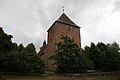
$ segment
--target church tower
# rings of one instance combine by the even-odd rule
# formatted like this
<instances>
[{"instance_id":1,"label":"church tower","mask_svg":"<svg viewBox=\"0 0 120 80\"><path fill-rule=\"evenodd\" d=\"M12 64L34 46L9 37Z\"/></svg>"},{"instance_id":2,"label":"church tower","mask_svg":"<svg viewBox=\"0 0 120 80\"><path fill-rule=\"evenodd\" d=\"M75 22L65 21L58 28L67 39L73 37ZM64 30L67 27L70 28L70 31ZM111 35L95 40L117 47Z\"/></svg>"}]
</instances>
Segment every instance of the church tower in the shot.
<instances>
[{"instance_id":1,"label":"church tower","mask_svg":"<svg viewBox=\"0 0 120 80\"><path fill-rule=\"evenodd\" d=\"M71 20L70 19L64 12L59 18L60 19L56 20L48 30L47 32L48 32L47 48L47 52L46 55L47 53L47 58L55 54L55 50L57 49L57 45L56 47L55 43L59 43L61 41L59 37L61 36L59 35L65 35L66 37L66 35L72 38L74 38L74 42L80 47L81 47L81 42L80 31L80 27L78 26ZM52 65L54 62L54 60L51 60L47 59L48 63L47 61L47 68L50 70L55 70L57 66Z\"/></svg>"}]
</instances>

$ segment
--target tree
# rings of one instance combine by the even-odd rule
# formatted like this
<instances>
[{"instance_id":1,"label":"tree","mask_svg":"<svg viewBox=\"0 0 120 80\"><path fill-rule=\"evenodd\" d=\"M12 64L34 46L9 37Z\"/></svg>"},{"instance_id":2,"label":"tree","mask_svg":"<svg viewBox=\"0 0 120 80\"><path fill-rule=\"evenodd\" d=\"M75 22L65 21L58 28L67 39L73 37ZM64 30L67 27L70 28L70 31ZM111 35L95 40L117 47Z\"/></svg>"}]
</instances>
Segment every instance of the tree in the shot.
<instances>
[{"instance_id":1,"label":"tree","mask_svg":"<svg viewBox=\"0 0 120 80\"><path fill-rule=\"evenodd\" d=\"M118 44L115 42L111 44L107 44L107 45L101 42L100 42L96 45L93 43L92 42L90 47L86 47L85 49L85 53L87 53L90 60L92 60L95 65L95 69L94 67L95 70L106 71L115 71L120 69L120 52L118 50L120 49Z\"/></svg>"},{"instance_id":2,"label":"tree","mask_svg":"<svg viewBox=\"0 0 120 80\"><path fill-rule=\"evenodd\" d=\"M33 44L34 43L28 44L26 48L25 46L25 50L24 48L20 55L20 66L21 72L36 72L43 73L44 71L44 65L37 54L35 47Z\"/></svg>"},{"instance_id":3,"label":"tree","mask_svg":"<svg viewBox=\"0 0 120 80\"><path fill-rule=\"evenodd\" d=\"M28 73L32 72L43 73L44 69L44 65L40 59L36 52L35 47L32 43L30 45L29 43L27 47L24 47L21 43L18 47L17 43L12 43L12 39L11 41L12 35L7 35L9 34L4 33L3 29L0 26L0 71L3 72L23 72L21 73L26 72Z\"/></svg>"},{"instance_id":4,"label":"tree","mask_svg":"<svg viewBox=\"0 0 120 80\"><path fill-rule=\"evenodd\" d=\"M57 66L57 71L60 72L68 72L66 73L73 72L71 73L78 72L85 72L86 70L86 64L87 64L83 54L82 55L82 50L78 47L76 43L74 43L74 40L67 36L65 36L61 35L60 38L60 39L64 41L57 43L56 42L57 47L56 54L50 57L50 59L54 59L55 61L54 65L55 63Z\"/></svg>"},{"instance_id":5,"label":"tree","mask_svg":"<svg viewBox=\"0 0 120 80\"><path fill-rule=\"evenodd\" d=\"M9 58L10 54L9 54L12 50L13 52L14 47L14 43L13 45L11 38L12 38L12 35L9 35L5 33L1 27L0 28L0 71L3 71L8 70L6 68L9 63L7 59Z\"/></svg>"},{"instance_id":6,"label":"tree","mask_svg":"<svg viewBox=\"0 0 120 80\"><path fill-rule=\"evenodd\" d=\"M89 55L90 59L94 62L95 66L96 71L97 70L100 70L101 66L101 63L102 57L100 49L97 47L96 46L94 43L91 43L91 45L89 49Z\"/></svg>"},{"instance_id":7,"label":"tree","mask_svg":"<svg viewBox=\"0 0 120 80\"><path fill-rule=\"evenodd\" d=\"M115 42L111 44L109 44L107 45L108 49L105 54L105 58L103 66L104 64L104 66L103 70L106 71L115 71L120 70L120 54L119 49L120 49L118 44Z\"/></svg>"},{"instance_id":8,"label":"tree","mask_svg":"<svg viewBox=\"0 0 120 80\"><path fill-rule=\"evenodd\" d=\"M17 49L20 54L24 49L23 43L22 45L21 43L18 47L18 49Z\"/></svg>"},{"instance_id":9,"label":"tree","mask_svg":"<svg viewBox=\"0 0 120 80\"><path fill-rule=\"evenodd\" d=\"M0 54L2 52L6 53L12 51L14 46L14 44L13 44L11 39L12 37L12 35L9 35L5 33L1 27L0 28Z\"/></svg>"},{"instance_id":10,"label":"tree","mask_svg":"<svg viewBox=\"0 0 120 80\"><path fill-rule=\"evenodd\" d=\"M85 45L83 52L85 56L86 57L88 62L87 69L90 70L94 70L95 69L95 65L92 59L91 60L90 47L86 46Z\"/></svg>"}]
</instances>

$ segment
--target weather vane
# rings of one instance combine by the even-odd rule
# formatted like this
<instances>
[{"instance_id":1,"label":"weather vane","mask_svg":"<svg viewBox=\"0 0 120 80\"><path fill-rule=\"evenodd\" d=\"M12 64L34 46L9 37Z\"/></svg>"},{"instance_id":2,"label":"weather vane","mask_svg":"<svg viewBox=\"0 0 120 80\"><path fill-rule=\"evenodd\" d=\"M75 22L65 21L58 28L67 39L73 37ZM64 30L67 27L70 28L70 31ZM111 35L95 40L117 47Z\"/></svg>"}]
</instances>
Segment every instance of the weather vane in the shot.
<instances>
[{"instance_id":1,"label":"weather vane","mask_svg":"<svg viewBox=\"0 0 120 80\"><path fill-rule=\"evenodd\" d=\"M64 6L62 7L63 9L63 14L64 12Z\"/></svg>"}]
</instances>

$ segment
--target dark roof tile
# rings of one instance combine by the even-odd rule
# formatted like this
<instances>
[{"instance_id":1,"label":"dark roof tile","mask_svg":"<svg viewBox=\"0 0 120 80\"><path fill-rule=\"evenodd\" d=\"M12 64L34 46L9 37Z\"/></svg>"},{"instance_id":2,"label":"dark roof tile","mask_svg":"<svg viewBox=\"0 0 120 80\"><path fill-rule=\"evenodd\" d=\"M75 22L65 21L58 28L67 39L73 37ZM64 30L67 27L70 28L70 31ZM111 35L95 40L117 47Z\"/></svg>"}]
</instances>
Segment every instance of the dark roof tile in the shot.
<instances>
[{"instance_id":1,"label":"dark roof tile","mask_svg":"<svg viewBox=\"0 0 120 80\"><path fill-rule=\"evenodd\" d=\"M64 13L59 17L60 18L56 21L68 24L75 26L77 26L74 22L70 20L70 17L69 19L65 13Z\"/></svg>"},{"instance_id":2,"label":"dark roof tile","mask_svg":"<svg viewBox=\"0 0 120 80\"><path fill-rule=\"evenodd\" d=\"M66 17L68 16L64 13L57 19L59 20L56 20L48 30L47 32L50 30L53 25L57 22L65 24L70 25L74 27L81 28L75 24L72 20L71 21L69 17Z\"/></svg>"}]
</instances>

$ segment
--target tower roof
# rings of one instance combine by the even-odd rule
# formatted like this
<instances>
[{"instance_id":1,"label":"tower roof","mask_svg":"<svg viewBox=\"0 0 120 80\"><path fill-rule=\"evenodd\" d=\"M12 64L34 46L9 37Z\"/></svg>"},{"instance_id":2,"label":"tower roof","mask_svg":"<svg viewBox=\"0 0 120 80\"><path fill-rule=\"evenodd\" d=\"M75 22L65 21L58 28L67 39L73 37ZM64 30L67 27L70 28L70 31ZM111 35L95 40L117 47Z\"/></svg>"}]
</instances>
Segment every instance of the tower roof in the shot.
<instances>
[{"instance_id":1,"label":"tower roof","mask_svg":"<svg viewBox=\"0 0 120 80\"><path fill-rule=\"evenodd\" d=\"M71 25L79 27L71 20L70 19L64 12L59 18L60 19L56 20L56 21L60 22Z\"/></svg>"},{"instance_id":2,"label":"tower roof","mask_svg":"<svg viewBox=\"0 0 120 80\"><path fill-rule=\"evenodd\" d=\"M63 14L57 19L59 20L56 20L48 30L47 32L50 30L53 25L57 22L64 24L70 25L74 27L81 28L78 26L71 20L69 19L71 18L67 17L67 16L63 11Z\"/></svg>"}]
</instances>

